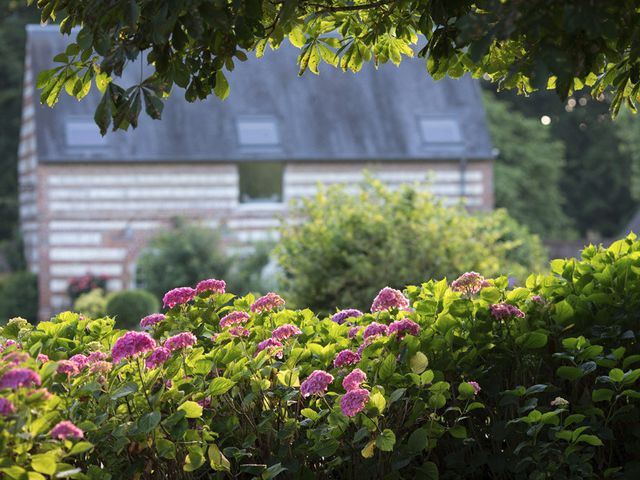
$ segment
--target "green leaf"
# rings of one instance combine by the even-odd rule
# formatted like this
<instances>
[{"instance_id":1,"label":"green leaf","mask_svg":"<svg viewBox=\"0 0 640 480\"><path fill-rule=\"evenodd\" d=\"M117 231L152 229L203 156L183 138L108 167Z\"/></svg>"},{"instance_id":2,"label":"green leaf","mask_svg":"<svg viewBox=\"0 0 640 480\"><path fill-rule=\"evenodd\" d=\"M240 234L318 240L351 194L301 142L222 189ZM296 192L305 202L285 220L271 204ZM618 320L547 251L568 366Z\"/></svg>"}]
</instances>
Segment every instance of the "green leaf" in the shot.
<instances>
[{"instance_id":1,"label":"green leaf","mask_svg":"<svg viewBox=\"0 0 640 480\"><path fill-rule=\"evenodd\" d=\"M574 313L574 309L565 299L555 304L554 318L561 324L566 322L572 318Z\"/></svg>"},{"instance_id":2,"label":"green leaf","mask_svg":"<svg viewBox=\"0 0 640 480\"><path fill-rule=\"evenodd\" d=\"M609 389L597 389L592 392L592 402L610 401L614 394L614 391Z\"/></svg>"},{"instance_id":3,"label":"green leaf","mask_svg":"<svg viewBox=\"0 0 640 480\"><path fill-rule=\"evenodd\" d=\"M230 390L236 383L234 381L224 377L216 377L211 383L209 387L209 394L213 396L218 396L223 394Z\"/></svg>"},{"instance_id":4,"label":"green leaf","mask_svg":"<svg viewBox=\"0 0 640 480\"><path fill-rule=\"evenodd\" d=\"M392 377L395 371L397 362L394 354L389 354L383 361L380 366L378 374L380 379L384 381Z\"/></svg>"},{"instance_id":5,"label":"green leaf","mask_svg":"<svg viewBox=\"0 0 640 480\"><path fill-rule=\"evenodd\" d=\"M449 434L453 437L459 439L463 439L467 437L467 432L465 427L461 425L458 424L449 429Z\"/></svg>"},{"instance_id":6,"label":"green leaf","mask_svg":"<svg viewBox=\"0 0 640 480\"><path fill-rule=\"evenodd\" d=\"M7 475L10 478L16 480L25 480L27 472L24 468L14 465L6 468L0 468L0 471Z\"/></svg>"},{"instance_id":7,"label":"green leaf","mask_svg":"<svg viewBox=\"0 0 640 480\"><path fill-rule=\"evenodd\" d=\"M621 369L615 368L609 372L609 378L613 381L617 383L619 383L623 381L624 377L624 373Z\"/></svg>"},{"instance_id":8,"label":"green leaf","mask_svg":"<svg viewBox=\"0 0 640 480\"><path fill-rule=\"evenodd\" d=\"M472 385L466 382L464 382L459 385L458 389L460 396L464 397L465 398L471 398L475 396L475 390Z\"/></svg>"},{"instance_id":9,"label":"green leaf","mask_svg":"<svg viewBox=\"0 0 640 480\"><path fill-rule=\"evenodd\" d=\"M386 451L388 452L393 451L396 440L395 435L393 431L389 429L385 429L376 439L376 446L382 451Z\"/></svg>"},{"instance_id":10,"label":"green leaf","mask_svg":"<svg viewBox=\"0 0 640 480\"><path fill-rule=\"evenodd\" d=\"M94 445L92 443L84 441L81 441L75 444L74 444L69 453L70 456L81 454L93 449Z\"/></svg>"},{"instance_id":11,"label":"green leaf","mask_svg":"<svg viewBox=\"0 0 640 480\"><path fill-rule=\"evenodd\" d=\"M302 48L306 42L306 38L303 32L298 28L294 28L289 34L289 40L291 44L298 48Z\"/></svg>"},{"instance_id":12,"label":"green leaf","mask_svg":"<svg viewBox=\"0 0 640 480\"><path fill-rule=\"evenodd\" d=\"M174 443L164 438L158 438L156 441L156 446L158 454L160 457L172 460L176 458L176 447Z\"/></svg>"},{"instance_id":13,"label":"green leaf","mask_svg":"<svg viewBox=\"0 0 640 480\"><path fill-rule=\"evenodd\" d=\"M383 396L380 392L376 392L370 395L369 403L377 409L379 415L383 412L386 405L386 401L384 395Z\"/></svg>"},{"instance_id":14,"label":"green leaf","mask_svg":"<svg viewBox=\"0 0 640 480\"><path fill-rule=\"evenodd\" d=\"M421 466L416 469L416 474L414 478L417 480L439 480L439 472L437 467L435 463L427 461Z\"/></svg>"},{"instance_id":15,"label":"green leaf","mask_svg":"<svg viewBox=\"0 0 640 480\"><path fill-rule=\"evenodd\" d=\"M129 382L124 385L111 394L111 400L116 400L132 394L138 391L138 385L134 382Z\"/></svg>"},{"instance_id":16,"label":"green leaf","mask_svg":"<svg viewBox=\"0 0 640 480\"><path fill-rule=\"evenodd\" d=\"M367 458L372 458L374 454L376 444L376 440L370 440L361 451L361 453L362 457Z\"/></svg>"},{"instance_id":17,"label":"green leaf","mask_svg":"<svg viewBox=\"0 0 640 480\"><path fill-rule=\"evenodd\" d=\"M408 439L408 447L412 453L418 453L427 448L429 439L427 429L421 428L412 432Z\"/></svg>"},{"instance_id":18,"label":"green leaf","mask_svg":"<svg viewBox=\"0 0 640 480\"><path fill-rule=\"evenodd\" d=\"M527 332L516 339L516 343L522 347L526 349L535 349L539 348L544 347L547 343L548 338L546 334L541 332Z\"/></svg>"},{"instance_id":19,"label":"green leaf","mask_svg":"<svg viewBox=\"0 0 640 480\"><path fill-rule=\"evenodd\" d=\"M149 433L155 429L159 424L161 419L161 415L159 411L154 411L141 416L137 423L138 428L141 433Z\"/></svg>"},{"instance_id":20,"label":"green leaf","mask_svg":"<svg viewBox=\"0 0 640 480\"><path fill-rule=\"evenodd\" d=\"M575 380L582 377L584 373L580 369L576 367L566 366L562 366L557 369L557 373L561 378L569 380Z\"/></svg>"},{"instance_id":21,"label":"green leaf","mask_svg":"<svg viewBox=\"0 0 640 480\"><path fill-rule=\"evenodd\" d=\"M198 418L202 416L203 411L203 407L197 403L193 401L186 401L178 407L177 411L184 411L186 418Z\"/></svg>"},{"instance_id":22,"label":"green leaf","mask_svg":"<svg viewBox=\"0 0 640 480\"><path fill-rule=\"evenodd\" d=\"M602 446L603 442L595 435L594 435L582 434L584 435L580 435L577 439L577 442L584 442L590 444L588 445L597 446Z\"/></svg>"},{"instance_id":23,"label":"green leaf","mask_svg":"<svg viewBox=\"0 0 640 480\"><path fill-rule=\"evenodd\" d=\"M205 458L204 453L201 447L197 446L193 446L188 449L189 453L185 459L185 463L182 469L187 472L192 472L196 470L202 466L205 462Z\"/></svg>"},{"instance_id":24,"label":"green leaf","mask_svg":"<svg viewBox=\"0 0 640 480\"><path fill-rule=\"evenodd\" d=\"M47 475L51 475L55 474L56 470L57 457L55 453L51 452L46 453L38 454L31 456L31 467L37 472Z\"/></svg>"},{"instance_id":25,"label":"green leaf","mask_svg":"<svg viewBox=\"0 0 640 480\"><path fill-rule=\"evenodd\" d=\"M421 352L417 352L410 360L410 367L413 373L420 374L427 368L428 364L428 359L425 354Z\"/></svg>"},{"instance_id":26,"label":"green leaf","mask_svg":"<svg viewBox=\"0 0 640 480\"><path fill-rule=\"evenodd\" d=\"M300 413L306 418L316 421L319 417L318 413L314 410L310 408L303 408Z\"/></svg>"},{"instance_id":27,"label":"green leaf","mask_svg":"<svg viewBox=\"0 0 640 480\"><path fill-rule=\"evenodd\" d=\"M208 455L210 462L211 468L215 471L221 471L230 472L230 463L229 461L215 444L210 444L208 450Z\"/></svg>"},{"instance_id":28,"label":"green leaf","mask_svg":"<svg viewBox=\"0 0 640 480\"><path fill-rule=\"evenodd\" d=\"M222 70L218 70L216 73L216 80L214 90L215 95L222 100L225 100L228 96L230 92L230 87L228 82Z\"/></svg>"}]
</instances>

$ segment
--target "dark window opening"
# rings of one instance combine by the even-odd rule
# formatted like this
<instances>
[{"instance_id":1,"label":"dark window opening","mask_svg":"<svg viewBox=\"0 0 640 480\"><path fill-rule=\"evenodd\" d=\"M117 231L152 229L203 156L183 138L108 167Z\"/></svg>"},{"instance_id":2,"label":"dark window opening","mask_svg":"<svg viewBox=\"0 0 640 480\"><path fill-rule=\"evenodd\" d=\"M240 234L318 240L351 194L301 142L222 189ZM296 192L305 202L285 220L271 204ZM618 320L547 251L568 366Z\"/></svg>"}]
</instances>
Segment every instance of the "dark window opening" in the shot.
<instances>
[{"instance_id":1,"label":"dark window opening","mask_svg":"<svg viewBox=\"0 0 640 480\"><path fill-rule=\"evenodd\" d=\"M240 203L263 202L282 202L284 164L280 162L247 162L238 164L239 182L240 191L239 198Z\"/></svg>"}]
</instances>

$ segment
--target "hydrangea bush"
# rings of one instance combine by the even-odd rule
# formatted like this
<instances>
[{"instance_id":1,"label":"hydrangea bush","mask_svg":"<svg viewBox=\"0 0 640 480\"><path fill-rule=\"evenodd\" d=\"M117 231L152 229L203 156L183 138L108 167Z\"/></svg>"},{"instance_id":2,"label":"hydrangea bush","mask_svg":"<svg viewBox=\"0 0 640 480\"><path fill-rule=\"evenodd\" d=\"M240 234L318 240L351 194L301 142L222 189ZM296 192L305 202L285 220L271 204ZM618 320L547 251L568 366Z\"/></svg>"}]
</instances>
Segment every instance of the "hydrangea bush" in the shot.
<instances>
[{"instance_id":1,"label":"hydrangea bush","mask_svg":"<svg viewBox=\"0 0 640 480\"><path fill-rule=\"evenodd\" d=\"M508 288L508 278L487 279L472 271L451 282L431 280L401 291L385 288L371 301L370 311L346 310L321 319L308 309L290 310L278 294L238 297L226 292L223 283L211 279L193 287L181 287L165 294L166 313L143 317L139 331L115 330L112 318L89 319L68 311L35 326L19 318L13 319L0 332L0 470L5 478L35 480L51 478L103 479L278 478L560 478L638 478L640 437L640 360L638 312L640 305L640 243L632 236L607 248L587 247L581 260L552 261L553 274L530 276L524 287Z\"/></svg>"}]
</instances>

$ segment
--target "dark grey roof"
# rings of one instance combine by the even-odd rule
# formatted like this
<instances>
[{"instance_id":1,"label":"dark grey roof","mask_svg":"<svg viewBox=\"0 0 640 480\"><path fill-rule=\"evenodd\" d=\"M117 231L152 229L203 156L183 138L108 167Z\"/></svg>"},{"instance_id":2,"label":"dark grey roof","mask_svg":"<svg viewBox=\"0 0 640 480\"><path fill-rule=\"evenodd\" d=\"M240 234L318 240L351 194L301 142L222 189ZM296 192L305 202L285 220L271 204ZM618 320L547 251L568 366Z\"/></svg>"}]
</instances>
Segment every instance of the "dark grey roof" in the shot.
<instances>
[{"instance_id":1,"label":"dark grey roof","mask_svg":"<svg viewBox=\"0 0 640 480\"><path fill-rule=\"evenodd\" d=\"M79 102L63 93L59 102L53 109L40 105L36 107L38 157L42 161L84 161L93 157L107 161L157 161L168 160L203 161L262 159L301 160L361 160L444 159L459 158L465 145L467 159L487 159L493 156L477 81L467 76L459 80L447 79L435 82L427 75L423 59L404 60L399 68L388 63L376 70L368 64L356 76L322 64L319 77L308 72L302 77L297 76L296 58L298 49L284 44L278 52L267 50L264 58L238 62L235 71L228 75L232 93L223 103L216 98L190 104L185 101L181 91L175 90L167 102L161 121L150 120L143 112L139 127L135 131L108 133L106 146L97 148L69 147L65 139L65 122L70 118L90 119L100 97L94 86L88 97ZM28 26L28 42L34 73L51 67L53 55L63 51L68 40L54 27ZM239 145L237 125L239 119L266 115L276 119L280 142L278 146L259 148ZM456 118L460 126L463 144L425 143L419 127L421 117L442 117ZM126 69L124 78L115 81L126 88L140 80L139 64Z\"/></svg>"}]
</instances>

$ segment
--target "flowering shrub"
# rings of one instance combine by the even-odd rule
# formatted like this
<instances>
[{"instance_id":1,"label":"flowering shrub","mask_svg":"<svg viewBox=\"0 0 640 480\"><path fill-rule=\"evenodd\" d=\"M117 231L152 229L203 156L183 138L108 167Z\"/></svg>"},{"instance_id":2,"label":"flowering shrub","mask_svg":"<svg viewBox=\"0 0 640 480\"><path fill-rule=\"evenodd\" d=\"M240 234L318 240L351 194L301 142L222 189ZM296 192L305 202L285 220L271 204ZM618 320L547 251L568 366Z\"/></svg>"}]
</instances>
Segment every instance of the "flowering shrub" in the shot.
<instances>
[{"instance_id":1,"label":"flowering shrub","mask_svg":"<svg viewBox=\"0 0 640 480\"><path fill-rule=\"evenodd\" d=\"M81 295L96 289L100 289L104 291L106 288L108 277L101 275L98 276L87 273L87 274L77 277L72 278L69 282L67 289L67 292L72 301L76 300Z\"/></svg>"},{"instance_id":2,"label":"flowering shrub","mask_svg":"<svg viewBox=\"0 0 640 480\"><path fill-rule=\"evenodd\" d=\"M430 281L393 294L394 302L376 303L373 313L354 312L335 318L319 318L309 310L289 310L278 295L236 297L213 287L170 296L173 306L162 315L141 319L143 331L114 330L114 321L108 318L93 320L68 312L34 326L16 317L0 332L0 472L9 479L77 478L81 479L270 478L637 478L640 435L640 353L636 312L640 306L640 244L632 236L606 249L586 248L582 260L552 261L553 274L529 276L525 287L508 288L508 278L483 279L481 288L469 287L465 276L451 287L446 280Z\"/></svg>"}]
</instances>

